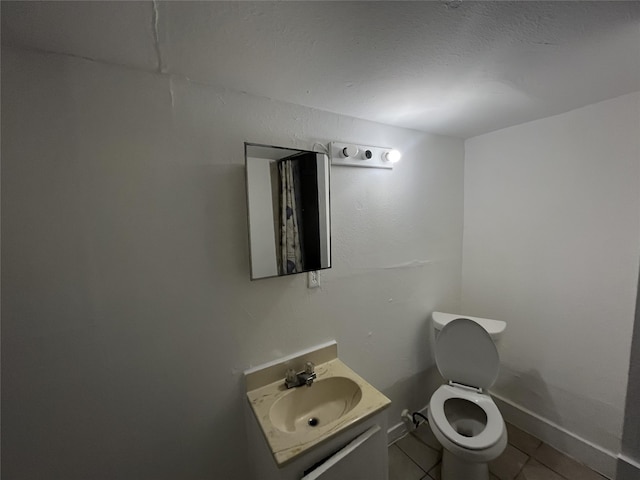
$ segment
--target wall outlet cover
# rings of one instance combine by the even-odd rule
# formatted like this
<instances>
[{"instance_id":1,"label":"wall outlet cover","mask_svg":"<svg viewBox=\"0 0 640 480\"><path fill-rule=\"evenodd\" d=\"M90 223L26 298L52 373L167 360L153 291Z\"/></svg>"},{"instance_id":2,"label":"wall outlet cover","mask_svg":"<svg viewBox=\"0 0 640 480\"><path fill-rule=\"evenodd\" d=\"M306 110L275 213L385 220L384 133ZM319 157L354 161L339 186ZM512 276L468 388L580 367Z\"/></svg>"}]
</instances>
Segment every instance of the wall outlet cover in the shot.
<instances>
[{"instance_id":1,"label":"wall outlet cover","mask_svg":"<svg viewBox=\"0 0 640 480\"><path fill-rule=\"evenodd\" d=\"M307 273L307 285L309 289L315 288L319 288L320 286L319 275L318 271L310 271L308 272Z\"/></svg>"}]
</instances>

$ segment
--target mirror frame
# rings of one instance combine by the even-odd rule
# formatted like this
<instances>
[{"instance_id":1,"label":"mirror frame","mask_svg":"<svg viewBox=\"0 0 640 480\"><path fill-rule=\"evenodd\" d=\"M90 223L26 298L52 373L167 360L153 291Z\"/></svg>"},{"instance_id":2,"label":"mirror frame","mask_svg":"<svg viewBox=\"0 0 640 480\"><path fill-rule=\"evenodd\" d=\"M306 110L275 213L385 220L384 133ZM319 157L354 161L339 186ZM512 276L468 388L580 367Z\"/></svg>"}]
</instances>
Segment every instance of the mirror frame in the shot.
<instances>
[{"instance_id":1,"label":"mirror frame","mask_svg":"<svg viewBox=\"0 0 640 480\"><path fill-rule=\"evenodd\" d=\"M250 266L250 277L251 281L268 278L277 278L315 271L329 269L332 265L331 213L330 185L331 169L331 164L329 154L321 151L307 150L291 147L287 147L255 143L253 142L244 142L245 170L245 183L247 210L248 240ZM256 147L268 149L279 150L291 152L291 154L302 153L317 154L324 155L326 164L325 173L326 171L326 215L327 233L326 237L328 257L328 264L326 267L307 269L297 272L254 277L253 266L254 259L252 249L252 239L251 214L249 194L249 177L248 160L249 156L248 151L250 147ZM289 155L283 155L284 158Z\"/></svg>"}]
</instances>

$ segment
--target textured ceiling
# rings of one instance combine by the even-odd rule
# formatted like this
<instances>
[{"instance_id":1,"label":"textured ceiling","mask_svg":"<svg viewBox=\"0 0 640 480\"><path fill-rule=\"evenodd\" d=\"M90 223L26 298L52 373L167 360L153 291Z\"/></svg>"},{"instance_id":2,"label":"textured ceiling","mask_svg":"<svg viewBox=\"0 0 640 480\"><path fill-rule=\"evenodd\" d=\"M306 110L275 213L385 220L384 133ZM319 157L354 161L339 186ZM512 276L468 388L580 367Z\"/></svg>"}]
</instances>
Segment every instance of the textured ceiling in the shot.
<instances>
[{"instance_id":1,"label":"textured ceiling","mask_svg":"<svg viewBox=\"0 0 640 480\"><path fill-rule=\"evenodd\" d=\"M5 45L56 52L186 77L201 82L369 120L464 138L569 110L640 89L640 2L458 2L181 2L2 2L2 41Z\"/></svg>"}]
</instances>

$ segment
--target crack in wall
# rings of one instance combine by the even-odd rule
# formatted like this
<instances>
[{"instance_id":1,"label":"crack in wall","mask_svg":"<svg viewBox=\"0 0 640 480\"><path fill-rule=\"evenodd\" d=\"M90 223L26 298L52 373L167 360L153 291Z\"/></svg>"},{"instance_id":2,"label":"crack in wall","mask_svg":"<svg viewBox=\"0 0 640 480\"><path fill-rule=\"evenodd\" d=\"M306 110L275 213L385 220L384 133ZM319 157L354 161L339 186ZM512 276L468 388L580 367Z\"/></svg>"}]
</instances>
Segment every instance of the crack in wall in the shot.
<instances>
[{"instance_id":1,"label":"crack in wall","mask_svg":"<svg viewBox=\"0 0 640 480\"><path fill-rule=\"evenodd\" d=\"M173 81L173 75L169 75L169 87L171 103L172 114L173 114L175 106L174 90Z\"/></svg>"},{"instance_id":2,"label":"crack in wall","mask_svg":"<svg viewBox=\"0 0 640 480\"><path fill-rule=\"evenodd\" d=\"M152 20L152 28L154 40L154 47L157 57L157 71L160 73L166 73L167 71L166 66L163 61L161 51L159 36L159 13L157 0L152 0L153 11Z\"/></svg>"},{"instance_id":3,"label":"crack in wall","mask_svg":"<svg viewBox=\"0 0 640 480\"><path fill-rule=\"evenodd\" d=\"M27 46L10 46L6 48L9 48L18 51L23 51L33 53L42 54L47 56L51 55L56 56L66 57L74 59L83 60L91 62L105 64L110 64L100 59L78 54L67 53L50 50ZM112 64L110 65L122 66L126 67L126 65Z\"/></svg>"},{"instance_id":4,"label":"crack in wall","mask_svg":"<svg viewBox=\"0 0 640 480\"><path fill-rule=\"evenodd\" d=\"M418 268L426 266L435 262L432 260L412 260L412 261L399 264L390 265L379 267L379 268L384 270L395 269Z\"/></svg>"}]
</instances>

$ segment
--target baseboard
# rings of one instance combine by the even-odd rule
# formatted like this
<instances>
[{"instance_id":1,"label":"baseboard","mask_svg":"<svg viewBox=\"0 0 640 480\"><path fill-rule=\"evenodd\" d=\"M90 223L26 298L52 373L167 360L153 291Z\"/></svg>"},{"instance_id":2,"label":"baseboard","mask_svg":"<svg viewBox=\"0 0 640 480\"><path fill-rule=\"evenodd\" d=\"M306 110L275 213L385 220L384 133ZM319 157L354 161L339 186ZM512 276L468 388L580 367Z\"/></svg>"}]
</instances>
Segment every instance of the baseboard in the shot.
<instances>
[{"instance_id":1,"label":"baseboard","mask_svg":"<svg viewBox=\"0 0 640 480\"><path fill-rule=\"evenodd\" d=\"M525 408L498 395L491 393L506 421L527 432L560 451L577 460L592 469L611 479L616 478L616 466L619 454L603 448L579 436Z\"/></svg>"},{"instance_id":2,"label":"baseboard","mask_svg":"<svg viewBox=\"0 0 640 480\"><path fill-rule=\"evenodd\" d=\"M617 473L616 480L635 480L640 478L640 463L633 459L622 454L621 453L618 457Z\"/></svg>"},{"instance_id":3,"label":"baseboard","mask_svg":"<svg viewBox=\"0 0 640 480\"><path fill-rule=\"evenodd\" d=\"M407 426L402 422L394 425L388 429L387 435L388 441L388 445L390 446L405 436L408 432Z\"/></svg>"},{"instance_id":4,"label":"baseboard","mask_svg":"<svg viewBox=\"0 0 640 480\"><path fill-rule=\"evenodd\" d=\"M397 423L389 428L387 433L388 437L388 445L391 445L402 438L409 433L406 423L402 421ZM428 405L417 411L422 414L426 417L428 409Z\"/></svg>"}]
</instances>

